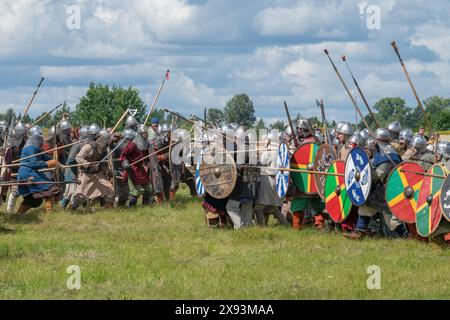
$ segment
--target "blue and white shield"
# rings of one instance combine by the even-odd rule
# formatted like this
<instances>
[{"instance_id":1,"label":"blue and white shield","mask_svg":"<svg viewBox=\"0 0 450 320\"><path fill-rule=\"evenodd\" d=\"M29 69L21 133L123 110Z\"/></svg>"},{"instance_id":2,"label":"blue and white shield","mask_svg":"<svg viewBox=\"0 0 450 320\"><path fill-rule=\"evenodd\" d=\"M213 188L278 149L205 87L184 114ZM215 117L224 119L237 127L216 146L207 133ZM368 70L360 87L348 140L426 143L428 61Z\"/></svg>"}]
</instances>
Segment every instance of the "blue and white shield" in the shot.
<instances>
[{"instance_id":1,"label":"blue and white shield","mask_svg":"<svg viewBox=\"0 0 450 320\"><path fill-rule=\"evenodd\" d=\"M349 154L346 161L345 170L345 184L348 197L353 204L357 206L362 206L366 202L371 189L372 180L370 159L362 148L356 147Z\"/></svg>"},{"instance_id":2,"label":"blue and white shield","mask_svg":"<svg viewBox=\"0 0 450 320\"><path fill-rule=\"evenodd\" d=\"M276 188L278 195L283 199L286 195L289 183L289 171L277 170L276 177ZM276 164L277 168L290 168L290 159L289 148L285 143L281 143L278 149Z\"/></svg>"}]
</instances>

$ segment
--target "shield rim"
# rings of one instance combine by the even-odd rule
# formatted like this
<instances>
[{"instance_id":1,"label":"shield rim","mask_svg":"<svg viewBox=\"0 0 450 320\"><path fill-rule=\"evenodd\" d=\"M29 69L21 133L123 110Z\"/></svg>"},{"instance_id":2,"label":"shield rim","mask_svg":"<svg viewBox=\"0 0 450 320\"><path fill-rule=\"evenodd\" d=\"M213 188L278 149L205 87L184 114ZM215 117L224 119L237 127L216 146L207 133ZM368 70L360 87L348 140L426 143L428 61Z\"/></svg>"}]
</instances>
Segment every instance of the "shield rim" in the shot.
<instances>
[{"instance_id":1,"label":"shield rim","mask_svg":"<svg viewBox=\"0 0 450 320\"><path fill-rule=\"evenodd\" d=\"M345 218L344 220L340 221L335 221L332 216L328 211L328 213L331 219L334 223L341 223L345 222L348 218L350 214L351 211L355 205L352 202L351 205L350 210L348 214ZM345 160L341 159L334 159L327 171L328 173L329 171L329 170L333 165L334 163L339 162L344 163L344 169L345 167ZM328 175L326 179L328 179L329 176ZM345 178L344 180L344 186L345 184ZM325 205L326 207L326 203L324 199ZM346 188L345 191L346 192L347 192ZM324 186L325 188L325 185Z\"/></svg>"},{"instance_id":2,"label":"shield rim","mask_svg":"<svg viewBox=\"0 0 450 320\"><path fill-rule=\"evenodd\" d=\"M405 164L407 164L409 163L417 165L423 169L422 167L415 162L413 161L404 161L400 163L390 172L386 181L385 195L386 203L392 215L404 223L409 223L407 224L416 223L416 211L417 207L414 211L414 221L410 222L404 221L397 217L392 211L387 200L387 195L388 191L387 189L387 185L390 179L392 174L400 167ZM425 173L425 170L423 170L423 173ZM422 178L422 184L423 182L424 178L423 180ZM419 192L420 194L420 189Z\"/></svg>"},{"instance_id":3,"label":"shield rim","mask_svg":"<svg viewBox=\"0 0 450 320\"><path fill-rule=\"evenodd\" d=\"M284 176L286 176L288 177L287 182L287 186L286 191L283 196L278 193L278 191L277 192L278 196L282 199L284 199L286 197L290 182L291 182L290 172L288 171L283 171L286 173L284 173L278 169L275 175L276 183L278 182L277 178L276 178L279 172ZM283 144L284 145L285 145L288 158L288 166L284 168L290 169L290 163L291 157L289 145L283 142L282 141L279 145L277 152L277 164L278 162L278 152ZM278 190L278 186L276 184L276 189Z\"/></svg>"},{"instance_id":4,"label":"shield rim","mask_svg":"<svg viewBox=\"0 0 450 320\"><path fill-rule=\"evenodd\" d=\"M353 199L348 191L348 187L346 183L347 179L345 179L346 190L350 200L352 204L358 207L360 207L364 205L367 201L369 195L371 191L372 185L372 165L369 157L363 148L359 147L354 147L348 154L346 159L345 161L346 165L344 175L344 177L346 177L348 160L349 158L352 154L352 152L354 152L357 150L361 150L366 156L368 160L368 173L369 185L368 192L362 204L356 204L352 201Z\"/></svg>"},{"instance_id":5,"label":"shield rim","mask_svg":"<svg viewBox=\"0 0 450 320\"><path fill-rule=\"evenodd\" d=\"M302 143L302 144L295 148L295 150L291 156L290 160L291 158L292 160L293 155L301 148L307 145L314 144L320 147L320 144L316 142L305 142L307 143ZM305 195L309 195L314 196L318 195L318 192L306 192L302 191ZM295 180L291 178L293 183L297 189L301 189L295 184ZM292 169L290 165L291 164L291 160L289 163L289 168ZM314 179L314 174L308 173L306 174L311 174L313 177ZM302 174L299 172L294 172L292 173L297 173ZM315 183L314 181L314 185L315 187Z\"/></svg>"},{"instance_id":6,"label":"shield rim","mask_svg":"<svg viewBox=\"0 0 450 320\"><path fill-rule=\"evenodd\" d=\"M325 184L323 184L322 188L319 188L317 184L318 179L316 178L320 176L319 174L314 174L314 182L316 186L316 188L321 199L325 201L325 197L324 192ZM317 155L321 149L325 149L325 147L331 148L330 149L330 151L332 150L333 147L326 143L325 143L321 145L317 151L316 156L314 162L314 171L318 171L317 168L316 163ZM325 172L328 172L328 170L335 160L338 160L335 158L335 154L332 152L330 152L331 153L330 154L333 158L333 160Z\"/></svg>"},{"instance_id":7,"label":"shield rim","mask_svg":"<svg viewBox=\"0 0 450 320\"><path fill-rule=\"evenodd\" d=\"M416 225L416 230L419 235L423 237L428 237L432 235L437 229L442 220L442 216L443 216L442 210L440 206L440 195L439 198L439 204L438 208L441 210L441 214L439 215L439 219L434 230L432 229L430 233L427 235L421 234L417 226L417 222ZM432 172L435 167L441 167L441 168L446 176L446 172L447 172L445 168L446 167L441 164L437 163L429 168L429 170L425 173L431 173L432 175ZM418 197L420 197L420 190ZM416 211L416 218L417 216L417 212L419 211ZM429 177L425 177L424 180L427 178ZM442 185L441 188L442 190Z\"/></svg>"},{"instance_id":8,"label":"shield rim","mask_svg":"<svg viewBox=\"0 0 450 320\"><path fill-rule=\"evenodd\" d=\"M203 187L208 194L214 198L219 199L224 199L228 197L233 191L236 184L237 178L237 169L236 164L233 158L228 152L225 152L225 149L221 147L217 146L214 147L217 148L216 152L224 152L224 153L228 159L228 157L232 160L231 164L233 172L235 172L232 176L233 178L231 182L232 187L229 190L226 194L221 196L222 197L217 197L209 192L209 191L204 182L202 178L202 175L200 174L200 180L203 186ZM202 157L202 162L200 165L199 170L199 174L201 171L203 163L203 159Z\"/></svg>"},{"instance_id":9,"label":"shield rim","mask_svg":"<svg viewBox=\"0 0 450 320\"><path fill-rule=\"evenodd\" d=\"M442 214L446 220L450 222L450 214L448 218L444 213L444 211L442 207L442 200L441 202L442 194L443 194L442 191L444 183L448 180L450 181L450 174L448 174L448 173L445 169L445 166L444 168L444 172L447 172L446 174L448 175L446 177L441 188L441 194L439 198L439 203Z\"/></svg>"}]
</instances>

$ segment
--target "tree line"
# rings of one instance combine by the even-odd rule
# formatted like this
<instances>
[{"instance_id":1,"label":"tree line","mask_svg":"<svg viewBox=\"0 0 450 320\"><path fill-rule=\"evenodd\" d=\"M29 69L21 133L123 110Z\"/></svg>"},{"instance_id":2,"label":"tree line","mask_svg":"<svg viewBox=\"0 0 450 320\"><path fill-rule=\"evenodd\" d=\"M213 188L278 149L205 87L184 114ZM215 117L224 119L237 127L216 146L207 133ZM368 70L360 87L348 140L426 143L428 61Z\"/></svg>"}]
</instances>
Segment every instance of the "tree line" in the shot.
<instances>
[{"instance_id":1,"label":"tree line","mask_svg":"<svg viewBox=\"0 0 450 320\"><path fill-rule=\"evenodd\" d=\"M69 107L66 102L55 112L40 122L40 126L47 128L59 122L64 114L68 114L73 127L95 123L103 127L113 127L116 122L127 108L136 110L136 119L142 123L146 116L147 105L140 97L137 89L131 87L125 88L116 85L110 86L91 82L86 93L80 100L73 111ZM235 123L249 128L262 129L266 128L284 130L287 121L279 120L267 126L262 118L257 119L255 115L255 109L252 101L246 93L236 95L229 100L223 108L219 107L207 108L206 121L219 127L227 123ZM421 127L425 125L425 118L418 106L414 108L406 106L406 101L398 97L389 97L377 101L373 106L374 115L383 127L394 121L399 121L403 128L410 128L417 131ZM433 130L441 131L450 129L450 98L432 96L423 101L424 106ZM169 124L172 122L172 114L167 114L161 109L156 108L150 116L159 118L160 123L165 122ZM21 113L16 114L13 109L8 109L6 113L0 114L0 120L4 120L10 123L21 118ZM45 111L34 119L27 115L21 122L30 123L44 116ZM314 126L322 127L323 123L316 116L311 119ZM366 115L365 120L374 130L375 124L370 115ZM188 127L188 123L178 120L179 126ZM302 115L298 113L292 119L295 123ZM328 127L335 127L335 121L327 123ZM360 120L357 126L364 129L364 123ZM280 114L285 117L283 110L280 105ZM205 115L197 115L202 119Z\"/></svg>"}]
</instances>

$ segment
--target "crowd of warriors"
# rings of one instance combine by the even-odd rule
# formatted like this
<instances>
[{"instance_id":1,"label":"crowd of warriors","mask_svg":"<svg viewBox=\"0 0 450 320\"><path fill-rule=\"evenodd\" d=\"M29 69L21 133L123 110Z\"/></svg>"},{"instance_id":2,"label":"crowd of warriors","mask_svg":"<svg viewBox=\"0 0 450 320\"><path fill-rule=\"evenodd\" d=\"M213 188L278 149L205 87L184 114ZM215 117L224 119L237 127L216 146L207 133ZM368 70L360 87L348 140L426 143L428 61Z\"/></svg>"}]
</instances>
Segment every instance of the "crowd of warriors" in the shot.
<instances>
[{"instance_id":1,"label":"crowd of warriors","mask_svg":"<svg viewBox=\"0 0 450 320\"><path fill-rule=\"evenodd\" d=\"M175 168L180 174L174 175L169 169L169 147L172 129L166 124L160 124L157 118L152 119L150 128L138 122L132 115L126 119L125 129L121 132L115 132L110 128L101 129L98 125L92 124L75 130L67 119L63 119L58 125L50 128L45 138L41 128L36 125L31 127L21 122L9 127L6 122L0 122L2 148L0 154L2 161L2 201L6 203L6 211L11 214L23 214L32 208L40 207L44 203L46 212L50 212L58 205L67 210L76 210L80 208L91 208L94 203L98 203L105 208L120 206L134 207L141 200L142 206L152 206L174 198L180 183L186 183L190 189L191 195L196 196L193 176L182 166ZM17 206L19 198L23 199Z\"/></svg>"},{"instance_id":2,"label":"crowd of warriors","mask_svg":"<svg viewBox=\"0 0 450 320\"><path fill-rule=\"evenodd\" d=\"M346 238L357 239L373 236L383 236L391 238L401 238L412 237L423 240L417 233L415 225L403 223L390 213L385 197L386 182L389 175L396 165L404 161L414 161L426 171L434 164L441 163L450 171L450 143L435 141L435 137L428 138L422 127L417 135L410 129L401 129L400 122L393 122L385 128L380 128L371 134L368 129L355 130L349 122L340 122L329 133L330 141L339 159L345 160L353 148L360 147L364 149L370 160L372 168L372 188L365 204L361 207L353 206L348 218L343 223L334 223L325 209L325 202L317 195L306 194L298 189L291 179L286 197L281 200L276 190L276 173L273 153L277 152L279 144L274 142L274 138L270 132L264 139L263 150L260 154L258 166L262 169L253 177L246 165L237 165L238 171L237 182L231 195L224 199L217 199L206 193L203 200L203 206L209 226L214 228L227 227L238 229L256 224L262 226L267 225L269 216L273 215L279 223L301 231L306 226L312 226L318 230L324 230L341 232ZM293 152L295 150L294 141L299 145L312 142L320 144L325 144L324 132L313 127L308 119L299 119L293 133L289 126L280 135L280 142L287 144ZM432 236L450 243L450 224L443 218L438 228ZM246 138L243 129L231 126L223 126L222 135L228 130L234 130L235 141Z\"/></svg>"},{"instance_id":3,"label":"crowd of warriors","mask_svg":"<svg viewBox=\"0 0 450 320\"><path fill-rule=\"evenodd\" d=\"M28 127L20 122L11 128L4 122L0 122L2 148L0 154L2 161L1 180L16 183L9 187L1 187L1 199L6 202L6 212L22 214L45 203L45 211L51 211L59 201L60 207L70 210L89 207L96 202L106 208L137 205L140 199L143 206L150 206L174 199L180 183L186 183L193 197L197 196L194 174L184 165L172 165L169 155L172 138L170 125L160 124L157 118L152 119L150 128L138 122L132 115L126 119L125 129L121 133L94 124L74 130L66 118L50 129L45 139L39 126ZM281 224L299 230L310 224L319 230L340 230L346 238L357 239L376 234L391 237L419 237L413 224L405 224L391 214L385 199L386 180L396 164L406 161L417 162L426 172L434 163L442 163L450 170L450 144L443 142L437 143L425 136L423 128L416 135L409 129L402 130L399 122L390 123L387 128L379 128L372 134L367 130L355 131L350 123L340 122L327 134L338 159L346 160L350 151L357 146L364 148L372 164L372 189L365 205L359 207L353 206L349 216L342 224L332 222L325 208L324 201L317 195L306 194L298 189L291 180L286 197L281 200L276 189L276 155L280 142L295 150L294 146L312 142L320 144L325 144L323 132L312 127L309 119L299 119L293 133L289 126L276 140L271 132L260 140L257 171L245 162L237 165L237 181L231 194L223 199L218 199L205 192L202 201L208 227L216 228L227 226L236 229L257 225L266 226L271 215ZM241 141L245 145L249 138L243 127L231 124L217 130L224 138L231 130L235 148ZM444 218L434 236L442 236L446 241L450 241L450 225ZM214 140L204 136L201 148L206 148ZM16 202L21 197L22 201L17 208ZM238 152L230 152L235 159Z\"/></svg>"}]
</instances>

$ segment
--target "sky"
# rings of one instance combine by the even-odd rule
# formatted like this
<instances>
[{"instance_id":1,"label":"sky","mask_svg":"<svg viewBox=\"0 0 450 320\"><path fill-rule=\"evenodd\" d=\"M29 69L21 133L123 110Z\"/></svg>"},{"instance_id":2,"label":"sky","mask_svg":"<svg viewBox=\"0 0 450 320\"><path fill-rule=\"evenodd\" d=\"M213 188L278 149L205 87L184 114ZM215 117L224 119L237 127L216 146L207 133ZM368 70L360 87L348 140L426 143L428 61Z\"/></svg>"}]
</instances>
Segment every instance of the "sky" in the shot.
<instances>
[{"instance_id":1,"label":"sky","mask_svg":"<svg viewBox=\"0 0 450 320\"><path fill-rule=\"evenodd\" d=\"M450 18L450 1L398 0L361 1L221 0L0 0L0 113L12 108L19 112L24 110L41 76L46 78L29 113L36 116L66 100L73 110L91 82L137 88L146 104L150 105L167 69L172 70L156 105L186 114L202 114L204 108L223 108L228 100L236 94L247 93L253 101L257 117L269 122L285 119L283 100L288 103L291 113L321 117L315 102L323 98L327 120L355 122L355 110L323 51L328 50L353 94L357 92L340 57L344 54L370 105L384 97L402 97L411 108L417 105L390 42L396 40L421 100L433 95L447 96L450 85Z\"/></svg>"}]
</instances>

